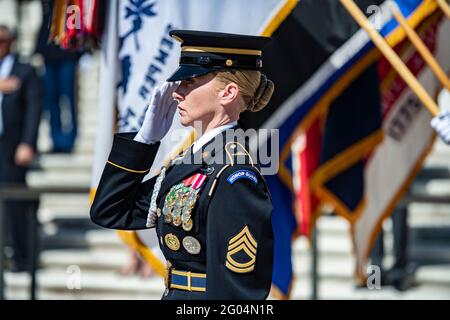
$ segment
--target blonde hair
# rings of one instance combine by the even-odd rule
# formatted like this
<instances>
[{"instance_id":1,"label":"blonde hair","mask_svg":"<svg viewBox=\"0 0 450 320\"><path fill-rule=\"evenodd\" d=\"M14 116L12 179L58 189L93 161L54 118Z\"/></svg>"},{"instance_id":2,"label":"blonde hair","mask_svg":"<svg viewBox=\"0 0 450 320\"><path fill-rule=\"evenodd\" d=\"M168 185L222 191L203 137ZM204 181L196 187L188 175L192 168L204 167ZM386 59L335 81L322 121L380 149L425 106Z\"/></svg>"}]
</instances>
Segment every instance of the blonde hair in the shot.
<instances>
[{"instance_id":1,"label":"blonde hair","mask_svg":"<svg viewBox=\"0 0 450 320\"><path fill-rule=\"evenodd\" d=\"M236 83L239 88L241 96L244 102L244 107L240 112L247 110L254 112L260 111L262 109L267 105L271 98L274 90L274 83L259 71L251 70L242 70L230 69L232 70L218 71L216 74L216 78L221 84L226 85L231 82Z\"/></svg>"}]
</instances>

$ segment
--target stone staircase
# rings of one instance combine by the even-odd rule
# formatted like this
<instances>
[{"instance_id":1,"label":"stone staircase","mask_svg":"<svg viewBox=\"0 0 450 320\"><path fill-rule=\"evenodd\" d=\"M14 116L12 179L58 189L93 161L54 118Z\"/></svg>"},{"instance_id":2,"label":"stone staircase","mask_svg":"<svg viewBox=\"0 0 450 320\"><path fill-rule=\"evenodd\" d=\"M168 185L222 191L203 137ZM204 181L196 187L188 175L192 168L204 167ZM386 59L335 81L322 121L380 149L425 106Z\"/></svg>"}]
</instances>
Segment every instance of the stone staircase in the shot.
<instances>
[{"instance_id":1,"label":"stone staircase","mask_svg":"<svg viewBox=\"0 0 450 320\"><path fill-rule=\"evenodd\" d=\"M40 257L41 268L37 272L38 290L37 299L159 299L164 289L163 280L156 276L145 279L137 276L123 277L118 272L128 261L129 253L114 231L99 228L89 221L89 196L76 194L64 195L47 194L42 197L38 215L42 228L41 236L42 250ZM354 261L347 223L342 219L328 214L318 220L319 284L319 299L450 299L450 211L450 205L413 203L409 207L409 224L411 228L411 256L414 261L422 262L426 260L428 264L420 265L416 274L417 286L401 293L390 287L384 287L380 290L356 289L352 276ZM88 187L90 183L91 169L94 150L97 109L98 75L98 54L82 61L79 76L79 135L74 153L69 155L42 155L39 162L43 170L31 172L27 178L31 186L58 186L62 185ZM293 259L295 278L292 294L292 299L309 299L311 294L310 273L310 247L305 239L301 238L293 243ZM28 299L30 278L27 273L6 273L6 299ZM424 166L428 169L450 170L450 149L438 141ZM431 194L450 195L450 180L437 177L417 186ZM39 149L46 152L50 147L47 121L43 121L40 129ZM392 242L391 225L385 223L387 248ZM392 261L392 252L387 250L387 265ZM450 98L446 97L445 103L450 105ZM1 5L12 2L8 0Z\"/></svg>"}]
</instances>

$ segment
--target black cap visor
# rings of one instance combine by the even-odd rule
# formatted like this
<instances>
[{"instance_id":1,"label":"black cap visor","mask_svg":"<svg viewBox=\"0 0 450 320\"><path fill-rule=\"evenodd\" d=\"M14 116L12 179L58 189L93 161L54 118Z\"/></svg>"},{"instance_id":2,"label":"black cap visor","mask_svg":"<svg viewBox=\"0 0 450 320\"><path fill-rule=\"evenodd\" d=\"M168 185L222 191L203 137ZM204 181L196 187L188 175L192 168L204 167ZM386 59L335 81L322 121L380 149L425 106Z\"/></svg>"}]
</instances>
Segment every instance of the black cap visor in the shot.
<instances>
[{"instance_id":1,"label":"black cap visor","mask_svg":"<svg viewBox=\"0 0 450 320\"><path fill-rule=\"evenodd\" d=\"M178 67L178 69L166 80L169 82L180 81L204 75L211 72L218 71L219 69L200 67L202 66L190 65L182 65Z\"/></svg>"}]
</instances>

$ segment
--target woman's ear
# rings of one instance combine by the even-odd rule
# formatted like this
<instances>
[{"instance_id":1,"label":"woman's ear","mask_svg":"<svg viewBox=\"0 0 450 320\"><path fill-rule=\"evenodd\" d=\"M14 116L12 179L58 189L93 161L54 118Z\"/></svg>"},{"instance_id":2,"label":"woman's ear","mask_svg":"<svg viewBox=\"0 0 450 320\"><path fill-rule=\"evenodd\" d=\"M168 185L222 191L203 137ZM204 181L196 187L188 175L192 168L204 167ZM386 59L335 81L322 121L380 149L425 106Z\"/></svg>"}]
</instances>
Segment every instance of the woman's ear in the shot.
<instances>
[{"instance_id":1,"label":"woman's ear","mask_svg":"<svg viewBox=\"0 0 450 320\"><path fill-rule=\"evenodd\" d=\"M227 105L231 103L232 103L238 99L239 93L239 89L238 85L232 82L228 84L220 91L220 96L221 104L223 105Z\"/></svg>"}]
</instances>

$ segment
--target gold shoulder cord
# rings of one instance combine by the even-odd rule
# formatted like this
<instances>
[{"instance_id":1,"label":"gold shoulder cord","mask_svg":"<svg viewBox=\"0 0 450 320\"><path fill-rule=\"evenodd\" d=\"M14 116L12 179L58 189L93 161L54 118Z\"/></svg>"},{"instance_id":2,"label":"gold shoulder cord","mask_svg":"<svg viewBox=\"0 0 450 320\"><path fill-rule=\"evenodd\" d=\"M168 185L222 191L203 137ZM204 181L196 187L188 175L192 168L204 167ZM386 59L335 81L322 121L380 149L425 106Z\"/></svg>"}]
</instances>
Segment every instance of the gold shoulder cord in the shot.
<instances>
[{"instance_id":1,"label":"gold shoulder cord","mask_svg":"<svg viewBox=\"0 0 450 320\"><path fill-rule=\"evenodd\" d=\"M234 165L234 163L232 155L228 150L228 148L227 148L229 144L236 144L240 146L245 153L249 158L252 166L260 175L264 181L266 183L264 178L260 171L254 164L254 162L251 156L247 150L238 142L228 142L225 146L225 151L231 163L226 165L219 171L215 177L210 190L208 194L209 197L211 197L214 191L217 184L217 182L219 178L225 169L229 167Z\"/></svg>"},{"instance_id":2,"label":"gold shoulder cord","mask_svg":"<svg viewBox=\"0 0 450 320\"><path fill-rule=\"evenodd\" d=\"M233 142L235 141L226 143L225 147L225 151L231 163L231 165L234 165L233 159L231 154L230 153L227 148L229 144L235 144L240 146L245 153L243 154L249 157L252 166L255 167L253 160L251 156L247 150L238 142ZM235 153L234 155L236 155Z\"/></svg>"},{"instance_id":3,"label":"gold shoulder cord","mask_svg":"<svg viewBox=\"0 0 450 320\"><path fill-rule=\"evenodd\" d=\"M233 166L234 164L232 157L227 148L228 145L231 144L236 144L240 146L245 153L249 158L252 166L259 174L260 176L263 180L266 185L267 185L267 183L264 177L258 167L254 165L254 162L249 152L238 142L228 142L225 146L225 150Z\"/></svg>"},{"instance_id":4,"label":"gold shoulder cord","mask_svg":"<svg viewBox=\"0 0 450 320\"><path fill-rule=\"evenodd\" d=\"M211 197L213 193L218 180L223 171L230 166L232 165L227 164L229 165L226 165L219 171L215 177L212 185L210 190L208 194L209 197Z\"/></svg>"}]
</instances>

